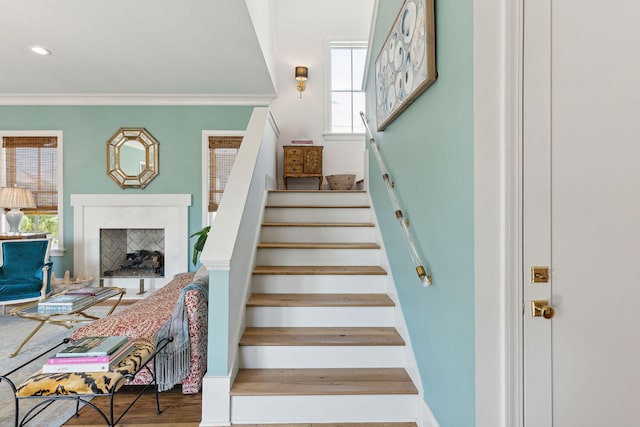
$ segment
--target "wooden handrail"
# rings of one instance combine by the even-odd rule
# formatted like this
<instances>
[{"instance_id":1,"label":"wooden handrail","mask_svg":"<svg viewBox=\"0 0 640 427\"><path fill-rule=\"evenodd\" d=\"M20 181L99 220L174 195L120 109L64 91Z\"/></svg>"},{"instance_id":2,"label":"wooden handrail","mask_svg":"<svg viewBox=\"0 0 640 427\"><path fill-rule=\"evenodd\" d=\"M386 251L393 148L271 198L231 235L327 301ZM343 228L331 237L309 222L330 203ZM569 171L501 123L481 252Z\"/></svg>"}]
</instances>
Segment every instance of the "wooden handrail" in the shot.
<instances>
[{"instance_id":1,"label":"wooden handrail","mask_svg":"<svg viewBox=\"0 0 640 427\"><path fill-rule=\"evenodd\" d=\"M382 173L382 177L386 185L387 191L397 218L399 222L414 265L417 274L424 286L429 286L433 284L430 272L425 268L417 251L415 245L409 226L409 221L405 217L401 209L394 190L395 184L391 180L386 166L382 157L378 146L367 123L364 113L360 111L360 115L369 137L369 142L380 169Z\"/></svg>"}]
</instances>

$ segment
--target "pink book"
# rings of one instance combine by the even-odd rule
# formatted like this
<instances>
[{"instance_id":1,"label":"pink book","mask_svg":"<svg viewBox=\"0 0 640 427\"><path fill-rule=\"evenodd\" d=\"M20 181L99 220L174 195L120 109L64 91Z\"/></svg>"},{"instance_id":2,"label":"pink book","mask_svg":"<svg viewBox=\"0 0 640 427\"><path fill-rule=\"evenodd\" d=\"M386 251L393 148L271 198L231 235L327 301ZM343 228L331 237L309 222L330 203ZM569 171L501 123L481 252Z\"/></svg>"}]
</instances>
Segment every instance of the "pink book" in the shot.
<instances>
[{"instance_id":1,"label":"pink book","mask_svg":"<svg viewBox=\"0 0 640 427\"><path fill-rule=\"evenodd\" d=\"M50 365L61 364L71 364L76 363L80 364L85 363L99 363L110 362L110 356L89 356L85 357L76 357L54 358L49 358L46 363Z\"/></svg>"}]
</instances>

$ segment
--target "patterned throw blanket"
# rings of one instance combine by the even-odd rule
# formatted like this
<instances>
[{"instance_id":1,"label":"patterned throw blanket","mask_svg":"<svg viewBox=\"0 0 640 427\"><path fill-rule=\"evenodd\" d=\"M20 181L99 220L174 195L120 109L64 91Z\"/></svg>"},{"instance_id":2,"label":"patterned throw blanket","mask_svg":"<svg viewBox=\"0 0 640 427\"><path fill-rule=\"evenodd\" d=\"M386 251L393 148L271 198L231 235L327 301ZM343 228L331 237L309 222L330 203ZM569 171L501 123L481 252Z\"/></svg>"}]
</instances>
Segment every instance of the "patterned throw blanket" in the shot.
<instances>
[{"instance_id":1,"label":"patterned throw blanket","mask_svg":"<svg viewBox=\"0 0 640 427\"><path fill-rule=\"evenodd\" d=\"M88 325L78 329L71 336L73 340L89 336L127 335L133 341L143 340L154 344L163 337L174 336L174 342L169 346L158 356L155 370L160 391L169 390L188 374L190 355L187 318L184 307L184 295L189 290L196 290L202 292L206 299L208 284L208 276L194 281L194 273L183 273L175 276L173 280L155 293L105 318L97 320Z\"/></svg>"}]
</instances>

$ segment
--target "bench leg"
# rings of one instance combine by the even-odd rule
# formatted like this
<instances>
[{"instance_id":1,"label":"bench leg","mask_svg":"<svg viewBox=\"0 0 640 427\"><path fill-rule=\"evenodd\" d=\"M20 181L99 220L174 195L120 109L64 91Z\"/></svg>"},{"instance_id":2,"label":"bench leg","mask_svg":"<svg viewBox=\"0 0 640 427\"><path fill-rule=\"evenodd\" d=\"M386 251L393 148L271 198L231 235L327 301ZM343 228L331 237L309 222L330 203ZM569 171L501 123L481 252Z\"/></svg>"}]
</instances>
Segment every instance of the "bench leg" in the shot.
<instances>
[{"instance_id":1,"label":"bench leg","mask_svg":"<svg viewBox=\"0 0 640 427\"><path fill-rule=\"evenodd\" d=\"M159 388L156 382L155 392L156 400L157 411L157 415L160 415L162 411L161 411L160 407L159 396Z\"/></svg>"}]
</instances>

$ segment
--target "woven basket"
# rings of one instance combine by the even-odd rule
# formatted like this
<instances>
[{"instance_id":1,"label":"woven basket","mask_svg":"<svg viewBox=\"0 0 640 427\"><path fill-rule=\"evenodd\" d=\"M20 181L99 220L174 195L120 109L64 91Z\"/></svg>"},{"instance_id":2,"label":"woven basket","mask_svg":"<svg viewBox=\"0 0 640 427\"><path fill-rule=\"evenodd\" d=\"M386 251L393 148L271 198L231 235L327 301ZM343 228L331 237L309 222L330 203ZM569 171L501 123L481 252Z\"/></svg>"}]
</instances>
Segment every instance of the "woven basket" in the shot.
<instances>
[{"instance_id":1,"label":"woven basket","mask_svg":"<svg viewBox=\"0 0 640 427\"><path fill-rule=\"evenodd\" d=\"M355 180L355 174L337 174L335 175L330 175L326 176L327 181L331 190L351 190L354 184Z\"/></svg>"}]
</instances>

